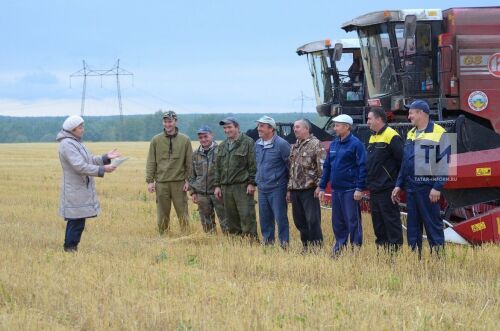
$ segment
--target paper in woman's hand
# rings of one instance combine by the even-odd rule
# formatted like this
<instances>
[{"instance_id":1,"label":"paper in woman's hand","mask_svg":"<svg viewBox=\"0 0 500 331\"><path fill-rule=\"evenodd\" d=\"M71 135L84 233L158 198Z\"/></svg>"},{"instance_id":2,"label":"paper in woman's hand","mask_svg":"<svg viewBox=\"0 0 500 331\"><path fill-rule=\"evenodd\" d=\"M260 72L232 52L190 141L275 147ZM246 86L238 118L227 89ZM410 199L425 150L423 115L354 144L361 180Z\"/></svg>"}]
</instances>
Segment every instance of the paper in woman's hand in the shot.
<instances>
[{"instance_id":1,"label":"paper in woman's hand","mask_svg":"<svg viewBox=\"0 0 500 331\"><path fill-rule=\"evenodd\" d=\"M128 157L117 157L119 158L115 158L111 160L111 165L115 166L116 167L117 167L130 158Z\"/></svg>"}]
</instances>

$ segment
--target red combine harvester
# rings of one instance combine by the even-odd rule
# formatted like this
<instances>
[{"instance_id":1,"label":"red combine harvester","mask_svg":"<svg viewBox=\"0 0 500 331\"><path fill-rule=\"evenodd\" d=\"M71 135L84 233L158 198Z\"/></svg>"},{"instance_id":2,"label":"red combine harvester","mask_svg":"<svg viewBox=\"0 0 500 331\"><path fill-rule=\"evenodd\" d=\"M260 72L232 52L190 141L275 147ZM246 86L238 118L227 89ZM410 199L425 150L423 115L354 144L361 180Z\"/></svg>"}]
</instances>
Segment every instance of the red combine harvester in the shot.
<instances>
[{"instance_id":1,"label":"red combine harvester","mask_svg":"<svg viewBox=\"0 0 500 331\"><path fill-rule=\"evenodd\" d=\"M364 15L343 24L342 28L347 31L357 31L359 39L367 95L367 107L380 106L386 110L392 126L404 137L411 126L407 120L408 112L404 106L416 99L425 99L431 107L431 115L439 124L457 135L457 153L452 156L450 174L454 174L446 184L442 206L446 240L452 242L478 244L486 242L500 243L500 7L479 8L454 8L443 11L436 9L379 11ZM366 125L358 125L353 133L367 143L370 134ZM327 70L313 78L316 87L318 80L332 80L331 76ZM320 115L337 115L332 106L330 114L322 111Z\"/></svg>"},{"instance_id":2,"label":"red combine harvester","mask_svg":"<svg viewBox=\"0 0 500 331\"><path fill-rule=\"evenodd\" d=\"M368 105L385 107L395 121L408 115L404 105L415 99L425 99L434 111L432 115L450 131L457 133L457 152L450 173L456 174L445 186L446 209L444 215L449 240L476 244L486 242L500 243L500 74L500 7L479 8L454 8L443 11L435 9L425 10L404 10L373 12L354 19L341 26L346 31L358 31L369 96Z\"/></svg>"}]
</instances>

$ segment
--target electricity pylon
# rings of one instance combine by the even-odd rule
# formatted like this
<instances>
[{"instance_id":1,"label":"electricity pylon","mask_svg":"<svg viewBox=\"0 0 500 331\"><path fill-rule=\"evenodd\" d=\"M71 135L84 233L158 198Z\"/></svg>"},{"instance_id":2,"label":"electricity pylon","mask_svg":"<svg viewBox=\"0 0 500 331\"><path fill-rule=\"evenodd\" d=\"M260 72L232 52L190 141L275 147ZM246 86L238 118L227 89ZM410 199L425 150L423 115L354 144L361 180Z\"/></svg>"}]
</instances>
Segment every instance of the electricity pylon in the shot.
<instances>
[{"instance_id":1,"label":"electricity pylon","mask_svg":"<svg viewBox=\"0 0 500 331\"><path fill-rule=\"evenodd\" d=\"M71 83L71 78L76 77L83 77L83 84L81 106L81 116L85 115L84 114L86 93L87 77L100 77L102 85L102 78L108 76L116 76L117 92L118 102L120 117L124 116L123 115L122 103L121 94L120 81L119 79L120 75L128 75L132 76L134 74L120 67L120 60L118 59L114 67L110 69L91 69L83 59L83 68L74 73L70 75L70 85Z\"/></svg>"}]
</instances>

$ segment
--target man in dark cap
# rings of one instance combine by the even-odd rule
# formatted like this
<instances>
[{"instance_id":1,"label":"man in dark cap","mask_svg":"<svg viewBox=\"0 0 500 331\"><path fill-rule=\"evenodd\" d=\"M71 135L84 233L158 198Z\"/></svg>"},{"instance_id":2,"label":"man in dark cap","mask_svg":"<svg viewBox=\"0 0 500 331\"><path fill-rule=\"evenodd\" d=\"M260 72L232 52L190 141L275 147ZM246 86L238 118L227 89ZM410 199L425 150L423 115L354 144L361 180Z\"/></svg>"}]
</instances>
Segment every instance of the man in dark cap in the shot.
<instances>
[{"instance_id":1,"label":"man in dark cap","mask_svg":"<svg viewBox=\"0 0 500 331\"><path fill-rule=\"evenodd\" d=\"M223 199L228 225L229 233L247 236L255 240L257 239L256 221L254 195L255 189L256 165L254 145L254 141L244 134L240 132L240 127L238 121L233 117L228 117L218 123L224 128L224 132L227 138L219 146L216 158L215 185L215 196L219 199Z\"/></svg>"},{"instance_id":2,"label":"man in dark cap","mask_svg":"<svg viewBox=\"0 0 500 331\"><path fill-rule=\"evenodd\" d=\"M429 117L430 110L426 101L416 99L409 107L408 117L414 127L408 133L404 148L402 165L392 195L392 203L399 203L399 192L404 189L406 194L408 216L407 227L407 233L408 243L412 250L418 249L419 256L421 256L422 246L422 233L424 226L426 232L431 251L438 253L444 249L444 237L443 224L440 214L439 201L442 189L446 180L443 176L434 175L435 172L431 170L429 162L416 157L421 151L421 147L430 146L432 147L442 143L445 138L445 129L432 121Z\"/></svg>"},{"instance_id":3,"label":"man in dark cap","mask_svg":"<svg viewBox=\"0 0 500 331\"><path fill-rule=\"evenodd\" d=\"M215 198L214 190L215 172L215 160L217 153L218 145L213 139L212 131L209 126L203 125L197 131L197 133L200 144L199 148L193 152L193 157L192 172L189 180L190 186L190 191L193 202L198 205L198 209L204 232L216 233L215 212L219 219L221 229L223 233L227 233L228 229L225 215L224 206L221 200Z\"/></svg>"},{"instance_id":4,"label":"man in dark cap","mask_svg":"<svg viewBox=\"0 0 500 331\"><path fill-rule=\"evenodd\" d=\"M169 231L171 205L173 204L178 217L181 229L184 233L188 230L189 222L189 218L186 192L188 191L189 187L188 179L191 174L192 158L192 147L189 137L179 132L177 125L177 116L174 111L170 110L163 114L163 123L164 131L154 137L151 141L147 159L146 172L146 181L148 185L148 191L151 193L156 192L158 230L161 235Z\"/></svg>"}]
</instances>

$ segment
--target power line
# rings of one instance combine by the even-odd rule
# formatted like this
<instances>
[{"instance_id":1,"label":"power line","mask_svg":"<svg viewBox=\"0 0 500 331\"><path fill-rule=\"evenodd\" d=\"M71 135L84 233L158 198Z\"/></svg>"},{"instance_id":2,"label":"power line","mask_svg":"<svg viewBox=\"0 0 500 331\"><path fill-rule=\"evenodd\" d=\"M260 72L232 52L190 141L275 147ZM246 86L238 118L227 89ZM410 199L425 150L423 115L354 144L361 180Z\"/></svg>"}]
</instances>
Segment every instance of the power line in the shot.
<instances>
[{"instance_id":1,"label":"power line","mask_svg":"<svg viewBox=\"0 0 500 331\"><path fill-rule=\"evenodd\" d=\"M310 97L305 95L302 90L301 93L299 97L294 99L294 101L296 101L300 100L301 102L301 114L303 114L304 102L305 101L311 101L314 99Z\"/></svg>"},{"instance_id":2,"label":"power line","mask_svg":"<svg viewBox=\"0 0 500 331\"><path fill-rule=\"evenodd\" d=\"M122 103L121 90L119 77L124 75L133 76L133 73L120 67L120 60L118 59L115 65L110 69L91 69L87 64L85 60L83 60L83 68L70 75L70 86L72 77L83 77L82 99L81 104L81 116L85 115L84 114L86 94L87 77L99 77L101 80L101 88L102 86L102 81L103 77L110 76L115 76L116 78L119 113L121 117L123 116Z\"/></svg>"}]
</instances>

